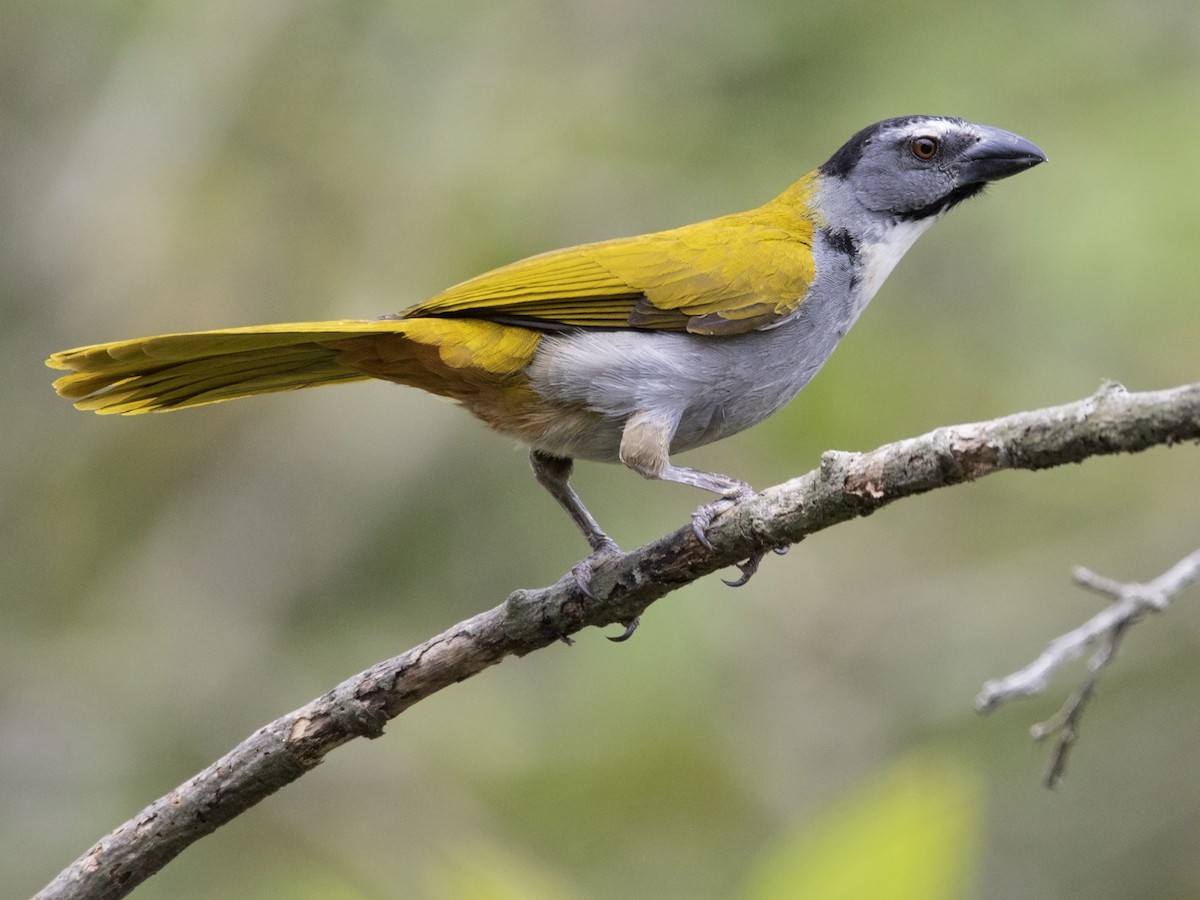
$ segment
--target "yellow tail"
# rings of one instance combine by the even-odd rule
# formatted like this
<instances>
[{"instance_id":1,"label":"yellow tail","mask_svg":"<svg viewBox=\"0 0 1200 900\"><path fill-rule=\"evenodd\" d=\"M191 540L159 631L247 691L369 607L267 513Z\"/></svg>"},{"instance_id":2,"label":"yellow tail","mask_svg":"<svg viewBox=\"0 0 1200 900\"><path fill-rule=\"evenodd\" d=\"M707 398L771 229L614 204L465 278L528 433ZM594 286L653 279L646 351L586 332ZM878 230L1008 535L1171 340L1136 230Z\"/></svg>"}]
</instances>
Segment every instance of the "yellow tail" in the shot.
<instances>
[{"instance_id":1,"label":"yellow tail","mask_svg":"<svg viewBox=\"0 0 1200 900\"><path fill-rule=\"evenodd\" d=\"M75 407L103 414L131 414L171 410L219 402L257 394L360 380L375 377L417 386L445 396L459 397L458 385L468 370L489 380L503 380L516 374L532 357L539 335L526 329L467 319L413 318L282 324L163 335L83 347L52 354L46 365L71 372L53 382L58 394L75 401Z\"/></svg>"},{"instance_id":2,"label":"yellow tail","mask_svg":"<svg viewBox=\"0 0 1200 900\"><path fill-rule=\"evenodd\" d=\"M342 321L317 323L301 323L165 335L90 346L52 354L46 365L72 372L53 382L57 393L75 401L75 407L104 414L130 414L169 410L217 402L254 394L363 379L371 376L339 364L340 351L322 342L354 335L395 329L396 322L383 323L372 321Z\"/></svg>"}]
</instances>

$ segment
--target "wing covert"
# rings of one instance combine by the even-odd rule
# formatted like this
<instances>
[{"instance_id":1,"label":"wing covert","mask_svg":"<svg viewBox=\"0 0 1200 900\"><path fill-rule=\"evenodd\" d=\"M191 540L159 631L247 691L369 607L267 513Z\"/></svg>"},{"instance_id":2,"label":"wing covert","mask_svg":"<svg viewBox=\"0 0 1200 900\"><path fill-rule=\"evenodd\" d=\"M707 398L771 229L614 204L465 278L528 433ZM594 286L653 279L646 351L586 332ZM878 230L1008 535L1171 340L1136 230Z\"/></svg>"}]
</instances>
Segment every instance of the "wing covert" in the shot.
<instances>
[{"instance_id":1,"label":"wing covert","mask_svg":"<svg viewBox=\"0 0 1200 900\"><path fill-rule=\"evenodd\" d=\"M533 256L477 276L397 314L396 318L469 317L550 330L565 328L629 328L688 332L711 335L732 334L770 327L800 306L816 274L812 251L813 220L796 213L797 191L806 188L807 178L761 208L671 230L577 246Z\"/></svg>"}]
</instances>

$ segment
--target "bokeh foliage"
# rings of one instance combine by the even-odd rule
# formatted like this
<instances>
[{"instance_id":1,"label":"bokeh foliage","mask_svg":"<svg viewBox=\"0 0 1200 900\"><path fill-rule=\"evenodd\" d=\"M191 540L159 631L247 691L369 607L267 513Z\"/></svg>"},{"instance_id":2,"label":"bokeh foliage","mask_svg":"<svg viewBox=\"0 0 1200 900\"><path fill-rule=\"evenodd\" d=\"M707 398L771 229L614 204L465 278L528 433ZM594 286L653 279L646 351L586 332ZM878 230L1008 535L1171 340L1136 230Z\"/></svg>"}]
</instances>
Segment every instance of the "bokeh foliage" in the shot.
<instances>
[{"instance_id":1,"label":"bokeh foliage","mask_svg":"<svg viewBox=\"0 0 1200 900\"><path fill-rule=\"evenodd\" d=\"M477 3L104 0L71 4L10 0L0 5L0 403L0 882L27 895L101 835L254 730L348 675L528 586L553 580L583 552L583 543L528 475L522 452L439 401L381 383L298 393L167 416L112 421L78 413L52 395L41 359L57 348L160 331L389 312L495 264L555 246L669 226L754 205L785 187L865 123L910 111L960 115L1015 130L1043 146L1051 164L998 187L936 227L904 262L820 377L792 405L755 431L687 457L766 485L811 468L824 448L861 449L944 424L1075 399L1110 377L1142 390L1199 378L1200 9L1194 1L976 4L491 0ZM1197 448L1182 447L1035 475L1012 474L901 504L798 546L734 594L713 579L656 605L633 642L615 648L596 635L504 665L411 710L381 740L342 748L317 771L182 855L138 897L772 897L769 873L822 883L804 860L861 856L865 878L901 846L950 897L1200 897L1200 717L1195 715L1200 619L1190 602L1131 637L1092 710L1065 786L1052 796L1038 785L1043 756L1023 732L1055 699L978 719L969 704L981 681L1014 668L1096 607L1066 583L1075 562L1119 578L1151 577L1200 543ZM583 465L578 485L602 523L627 547L678 526L701 497L611 468Z\"/></svg>"}]
</instances>

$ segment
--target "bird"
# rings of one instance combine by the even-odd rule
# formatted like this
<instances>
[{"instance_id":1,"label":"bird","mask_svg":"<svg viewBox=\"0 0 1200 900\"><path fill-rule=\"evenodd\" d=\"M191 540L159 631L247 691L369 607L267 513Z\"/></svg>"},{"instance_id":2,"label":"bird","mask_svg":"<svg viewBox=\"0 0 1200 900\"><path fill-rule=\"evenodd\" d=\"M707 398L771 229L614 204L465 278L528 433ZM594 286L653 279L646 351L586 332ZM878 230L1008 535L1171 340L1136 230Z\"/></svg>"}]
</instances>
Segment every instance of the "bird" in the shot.
<instances>
[{"instance_id":1,"label":"bird","mask_svg":"<svg viewBox=\"0 0 1200 900\"><path fill-rule=\"evenodd\" d=\"M376 318L264 325L161 335L91 345L54 353L45 364L68 373L54 381L56 392L83 410L124 415L175 410L265 393L376 378L412 386L455 401L491 428L528 445L532 472L586 538L591 552L571 570L587 595L595 569L621 554L617 544L601 528L569 482L575 459L622 464L645 478L681 483L718 495L693 513L692 528L701 544L716 517L755 493L746 481L673 463L674 455L730 436L761 422L791 400L817 373L904 254L934 222L992 182L1023 172L1047 160L1040 148L1011 132L953 117L914 115L882 120L855 133L826 161L762 206L669 230L578 245L532 256L469 279L398 312ZM762 554L740 563L743 584L757 567Z\"/></svg>"}]
</instances>

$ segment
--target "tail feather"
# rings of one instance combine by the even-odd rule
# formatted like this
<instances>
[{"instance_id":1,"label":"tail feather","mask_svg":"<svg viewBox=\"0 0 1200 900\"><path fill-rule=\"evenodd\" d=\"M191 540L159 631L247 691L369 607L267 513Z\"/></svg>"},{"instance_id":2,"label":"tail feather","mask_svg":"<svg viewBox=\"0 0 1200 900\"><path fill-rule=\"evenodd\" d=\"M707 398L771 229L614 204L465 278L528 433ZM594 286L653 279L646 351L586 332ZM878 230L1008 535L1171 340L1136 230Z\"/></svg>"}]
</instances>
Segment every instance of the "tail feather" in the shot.
<instances>
[{"instance_id":1,"label":"tail feather","mask_svg":"<svg viewBox=\"0 0 1200 900\"><path fill-rule=\"evenodd\" d=\"M393 320L346 321L267 326L167 335L84 347L53 354L46 365L72 372L53 382L57 393L75 401L75 407L104 414L136 414L151 411L164 411L224 401L254 394L366 379L371 376L340 363L341 349L323 343L359 335L402 332L404 326Z\"/></svg>"},{"instance_id":2,"label":"tail feather","mask_svg":"<svg viewBox=\"0 0 1200 900\"><path fill-rule=\"evenodd\" d=\"M299 362L292 360L252 362L240 353L230 366L211 367L209 359L180 364L158 372L126 378L116 382L102 391L75 401L76 408L107 414L133 414L150 411L165 411L219 402L262 393L297 389L339 382L361 380L370 377L337 365L332 351L328 351L330 358Z\"/></svg>"}]
</instances>

